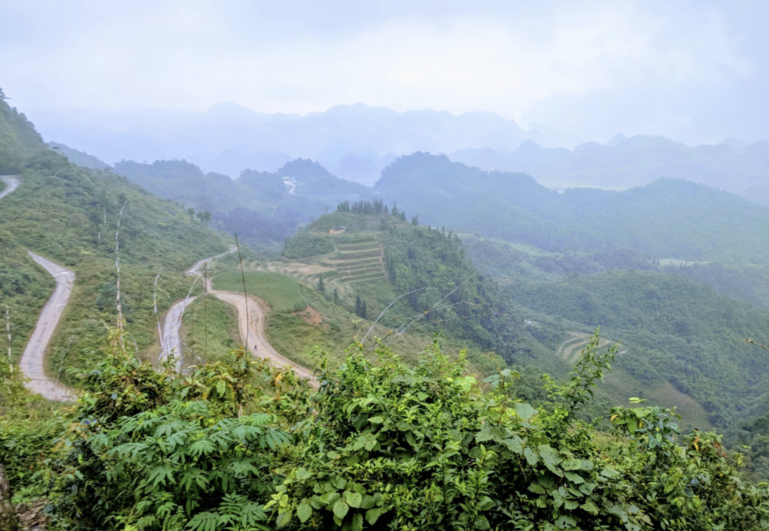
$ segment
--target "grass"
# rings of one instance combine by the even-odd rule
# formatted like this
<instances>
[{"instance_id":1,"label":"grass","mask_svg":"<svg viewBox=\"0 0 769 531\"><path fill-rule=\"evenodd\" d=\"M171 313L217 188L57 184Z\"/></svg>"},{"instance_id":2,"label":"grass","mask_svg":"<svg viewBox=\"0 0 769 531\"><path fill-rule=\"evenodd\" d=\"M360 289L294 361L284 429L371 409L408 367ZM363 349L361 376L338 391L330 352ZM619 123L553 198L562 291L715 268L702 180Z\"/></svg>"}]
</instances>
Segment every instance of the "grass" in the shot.
<instances>
[{"instance_id":1,"label":"grass","mask_svg":"<svg viewBox=\"0 0 769 531\"><path fill-rule=\"evenodd\" d=\"M247 291L265 300L275 312L289 312L303 310L307 305L307 301L300 290L300 283L284 275L268 272L245 272L246 286ZM214 288L220 290L242 292L243 288L242 280L239 272L230 271L219 274L214 280Z\"/></svg>"},{"instance_id":2,"label":"grass","mask_svg":"<svg viewBox=\"0 0 769 531\"><path fill-rule=\"evenodd\" d=\"M321 351L328 351L331 364L336 367L344 360L345 350L355 340L361 340L372 325L372 321L363 320L333 302L331 298L303 286L299 289L311 308L320 313L322 318L319 326L307 322L300 314L287 312L270 314L267 322L266 333L269 341L277 351L308 368L312 368L319 359L317 353ZM415 363L419 353L431 339L431 333L423 334L405 334L400 336L390 345L394 352L408 363ZM492 353L483 353L474 348L468 352L468 359L471 363L470 370L480 375L486 375L501 367L506 366L504 362ZM392 330L384 326L376 325L366 342L367 347L373 346L372 337L385 337ZM451 356L456 356L465 345L461 341L444 341L446 353Z\"/></svg>"},{"instance_id":3,"label":"grass","mask_svg":"<svg viewBox=\"0 0 769 531\"><path fill-rule=\"evenodd\" d=\"M231 350L238 347L242 343L237 324L237 315L235 309L228 304L210 295L204 295L197 298L186 310L183 317L180 335L185 347L185 359L186 365L218 360Z\"/></svg>"}]
</instances>

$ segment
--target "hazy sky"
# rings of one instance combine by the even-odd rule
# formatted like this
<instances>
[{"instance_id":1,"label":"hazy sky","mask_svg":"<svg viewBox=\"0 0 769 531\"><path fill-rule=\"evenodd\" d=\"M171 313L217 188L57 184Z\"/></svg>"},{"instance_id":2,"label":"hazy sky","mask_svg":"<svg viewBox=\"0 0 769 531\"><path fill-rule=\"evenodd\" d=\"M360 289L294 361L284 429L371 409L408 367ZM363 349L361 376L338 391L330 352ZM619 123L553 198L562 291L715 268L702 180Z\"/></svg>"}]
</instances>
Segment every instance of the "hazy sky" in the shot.
<instances>
[{"instance_id":1,"label":"hazy sky","mask_svg":"<svg viewBox=\"0 0 769 531\"><path fill-rule=\"evenodd\" d=\"M578 1L390 0L386 1L252 0L180 1L0 0L0 84L14 104L34 116L46 109L77 107L154 107L204 110L218 101L231 101L262 112L312 112L338 104L359 102L401 110L431 108L458 113L479 109L494 111L523 123L546 122L559 129L579 129L598 138L616 132L662 134L690 142L717 141L731 135L750 141L769 137L769 38L764 26L769 17L769 1Z\"/></svg>"}]
</instances>

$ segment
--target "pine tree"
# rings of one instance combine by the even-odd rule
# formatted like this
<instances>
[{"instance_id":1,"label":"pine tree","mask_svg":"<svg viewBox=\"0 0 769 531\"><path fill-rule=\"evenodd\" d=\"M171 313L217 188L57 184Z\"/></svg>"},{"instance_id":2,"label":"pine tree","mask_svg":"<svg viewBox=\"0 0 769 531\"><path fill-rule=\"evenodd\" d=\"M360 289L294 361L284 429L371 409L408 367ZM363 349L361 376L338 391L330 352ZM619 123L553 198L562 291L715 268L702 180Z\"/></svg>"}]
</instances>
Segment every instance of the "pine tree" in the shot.
<instances>
[{"instance_id":1,"label":"pine tree","mask_svg":"<svg viewBox=\"0 0 769 531\"><path fill-rule=\"evenodd\" d=\"M338 290L336 287L334 290L333 300L335 304L337 304L339 303L339 299Z\"/></svg>"},{"instance_id":2,"label":"pine tree","mask_svg":"<svg viewBox=\"0 0 769 531\"><path fill-rule=\"evenodd\" d=\"M412 217L412 221L411 222L413 226L419 226L418 215L417 217L416 215Z\"/></svg>"},{"instance_id":3,"label":"pine tree","mask_svg":"<svg viewBox=\"0 0 769 531\"><path fill-rule=\"evenodd\" d=\"M321 293L325 293L325 286L324 282L323 277L321 274L319 277L318 287L318 291Z\"/></svg>"},{"instance_id":4,"label":"pine tree","mask_svg":"<svg viewBox=\"0 0 769 531\"><path fill-rule=\"evenodd\" d=\"M360 318L361 317L364 319L368 319L367 310L367 306L365 301L362 301Z\"/></svg>"}]
</instances>

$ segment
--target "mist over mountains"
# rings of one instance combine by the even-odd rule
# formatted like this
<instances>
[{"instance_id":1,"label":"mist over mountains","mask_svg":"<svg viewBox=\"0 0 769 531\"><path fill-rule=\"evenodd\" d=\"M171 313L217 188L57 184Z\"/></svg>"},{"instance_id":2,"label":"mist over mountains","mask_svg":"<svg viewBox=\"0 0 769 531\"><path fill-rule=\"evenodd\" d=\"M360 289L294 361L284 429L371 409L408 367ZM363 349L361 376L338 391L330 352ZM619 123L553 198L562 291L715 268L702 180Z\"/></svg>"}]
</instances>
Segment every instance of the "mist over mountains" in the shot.
<instances>
[{"instance_id":1,"label":"mist over mountains","mask_svg":"<svg viewBox=\"0 0 769 531\"><path fill-rule=\"evenodd\" d=\"M659 178L671 178L684 179L740 194L749 189L762 188L769 184L765 170L769 159L769 142L761 141L749 145L730 138L720 144L691 147L660 136L635 136L628 138L619 133L607 144L592 142L579 144L572 150L544 147L531 140L524 141L516 150L470 149L459 150L450 154L451 160L489 171L524 172L534 177L543 185L560 190L571 187L590 187L619 190L645 185Z\"/></svg>"},{"instance_id":2,"label":"mist over mountains","mask_svg":"<svg viewBox=\"0 0 769 531\"><path fill-rule=\"evenodd\" d=\"M525 172L550 188L589 187L618 190L641 186L660 178L681 178L742 194L749 190L752 197L769 198L764 168L769 160L769 143L762 141L749 144L730 138L719 144L689 146L661 136L627 136L619 133L607 143L585 142L567 150L568 139L543 124L527 131L512 120L490 112L476 111L456 116L448 112L428 110L400 112L360 104L335 106L324 112L306 114L264 114L233 103L217 103L204 112L138 109L110 110L78 109L43 115L40 128L46 138L87 153L112 165L124 159L150 163L156 160L187 160L204 170L236 178L245 170L274 172L293 159L305 158L317 161L336 177L372 186L378 181L382 170L400 156L418 152L448 155L451 160L489 171Z\"/></svg>"},{"instance_id":3,"label":"mist over mountains","mask_svg":"<svg viewBox=\"0 0 769 531\"><path fill-rule=\"evenodd\" d=\"M42 116L36 119L45 137L93 155L109 163L114 163L124 159L142 161L184 159L199 165L202 169L237 177L242 170L274 171L290 160L297 158L312 158L340 177L372 185L379 177L379 171L398 156L418 151L445 153L467 148L513 150L529 137L547 145L548 139L540 133L525 131L514 121L489 112L475 111L456 116L444 111L422 110L399 113L387 108L375 108L360 104L335 106L326 111L304 115L263 114L232 103L218 103L204 113L182 111L137 109L115 110L76 109Z\"/></svg>"}]
</instances>

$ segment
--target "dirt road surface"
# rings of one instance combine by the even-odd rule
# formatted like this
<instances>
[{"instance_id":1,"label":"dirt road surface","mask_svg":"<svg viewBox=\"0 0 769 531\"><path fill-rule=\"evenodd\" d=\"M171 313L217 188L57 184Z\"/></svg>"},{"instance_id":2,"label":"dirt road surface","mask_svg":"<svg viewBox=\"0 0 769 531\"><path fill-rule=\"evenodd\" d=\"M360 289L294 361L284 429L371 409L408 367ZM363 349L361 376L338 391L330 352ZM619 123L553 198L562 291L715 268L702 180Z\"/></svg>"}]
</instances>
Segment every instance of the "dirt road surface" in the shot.
<instances>
[{"instance_id":1,"label":"dirt road surface","mask_svg":"<svg viewBox=\"0 0 769 531\"><path fill-rule=\"evenodd\" d=\"M186 309L195 299L195 297L187 297L172 304L163 319L161 327L161 353L159 358L159 362L163 361L171 355L177 357L177 371L180 371L182 367L182 357L183 353L182 344L179 334L183 316ZM203 259L195 263L191 268L186 271L187 276L202 276L204 266L214 260L232 253L238 249L232 245L228 251L215 256Z\"/></svg>"},{"instance_id":2,"label":"dirt road surface","mask_svg":"<svg viewBox=\"0 0 769 531\"><path fill-rule=\"evenodd\" d=\"M182 347L179 333L184 312L189 305L194 301L196 297L189 297L173 303L167 312L163 320L162 327L162 351L159 360L161 362L171 355L177 358L177 371L180 371L182 366Z\"/></svg>"},{"instance_id":3,"label":"dirt road surface","mask_svg":"<svg viewBox=\"0 0 769 531\"><path fill-rule=\"evenodd\" d=\"M21 180L16 176L0 176L0 179L6 183L6 186L0 194L0 199L12 193L21 184Z\"/></svg>"},{"instance_id":4,"label":"dirt road surface","mask_svg":"<svg viewBox=\"0 0 769 531\"><path fill-rule=\"evenodd\" d=\"M233 253L237 251L237 247L233 246L230 246L230 249L226 252L201 260L194 264L190 269L186 271L186 274L199 276L203 274L203 269L206 264L211 262L217 259Z\"/></svg>"},{"instance_id":5,"label":"dirt road surface","mask_svg":"<svg viewBox=\"0 0 769 531\"><path fill-rule=\"evenodd\" d=\"M49 272L56 279L56 287L51 297L45 305L39 317L34 330L27 344L20 361L20 367L25 377L29 378L26 387L33 392L38 393L50 400L61 401L71 400L75 399L75 392L45 374L45 356L47 348L71 293L75 279L75 273L47 259L28 251L33 260Z\"/></svg>"},{"instance_id":6,"label":"dirt road surface","mask_svg":"<svg viewBox=\"0 0 769 531\"><path fill-rule=\"evenodd\" d=\"M248 349L256 356L268 359L274 364L281 367L292 367L299 376L314 381L313 373L305 368L298 365L276 351L264 337L264 318L268 310L267 304L256 297L249 295L247 303L242 293L225 291L213 290L210 277L207 284L207 292L221 300L235 307L238 317L238 325L242 341L248 344ZM183 347L179 335L182 317L187 306L193 301L194 296L173 303L162 322L163 349L162 360L172 353L178 356ZM192 276L202 276L204 265L216 259L235 252L237 248L233 246L229 251L218 255L201 260L192 266L186 273ZM181 357L176 368L181 369Z\"/></svg>"},{"instance_id":7,"label":"dirt road surface","mask_svg":"<svg viewBox=\"0 0 769 531\"><path fill-rule=\"evenodd\" d=\"M221 300L235 307L238 317L238 322L241 338L245 341L246 337L248 349L256 356L267 359L277 366L286 368L291 367L299 377L314 381L313 372L293 362L276 351L264 337L264 324L267 311L267 304L256 297L251 295L246 299L242 293L216 290L211 289L209 280L209 293Z\"/></svg>"}]
</instances>

